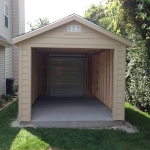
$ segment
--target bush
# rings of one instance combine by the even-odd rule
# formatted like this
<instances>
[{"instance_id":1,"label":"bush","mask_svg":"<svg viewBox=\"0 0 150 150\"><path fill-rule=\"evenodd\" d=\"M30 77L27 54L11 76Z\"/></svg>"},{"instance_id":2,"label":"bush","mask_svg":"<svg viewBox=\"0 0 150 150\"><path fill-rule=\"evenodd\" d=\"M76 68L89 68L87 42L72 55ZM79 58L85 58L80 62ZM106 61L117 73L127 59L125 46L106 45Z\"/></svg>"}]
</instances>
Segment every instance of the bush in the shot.
<instances>
[{"instance_id":1,"label":"bush","mask_svg":"<svg viewBox=\"0 0 150 150\"><path fill-rule=\"evenodd\" d=\"M6 101L4 99L0 98L0 108L3 107L4 104L6 104Z\"/></svg>"},{"instance_id":2,"label":"bush","mask_svg":"<svg viewBox=\"0 0 150 150\"><path fill-rule=\"evenodd\" d=\"M18 85L14 85L12 89L12 93L13 95L18 92Z\"/></svg>"},{"instance_id":3,"label":"bush","mask_svg":"<svg viewBox=\"0 0 150 150\"><path fill-rule=\"evenodd\" d=\"M150 49L147 48L147 46L145 46L145 41L139 41L134 43L135 45L129 49L128 48L127 55L127 63L126 82L126 101L130 102L133 105L137 107L143 111L150 113Z\"/></svg>"},{"instance_id":4,"label":"bush","mask_svg":"<svg viewBox=\"0 0 150 150\"><path fill-rule=\"evenodd\" d=\"M1 99L4 99L6 101L10 101L8 100L12 101L13 99L11 95L7 94L3 94L2 96L1 94Z\"/></svg>"}]
</instances>

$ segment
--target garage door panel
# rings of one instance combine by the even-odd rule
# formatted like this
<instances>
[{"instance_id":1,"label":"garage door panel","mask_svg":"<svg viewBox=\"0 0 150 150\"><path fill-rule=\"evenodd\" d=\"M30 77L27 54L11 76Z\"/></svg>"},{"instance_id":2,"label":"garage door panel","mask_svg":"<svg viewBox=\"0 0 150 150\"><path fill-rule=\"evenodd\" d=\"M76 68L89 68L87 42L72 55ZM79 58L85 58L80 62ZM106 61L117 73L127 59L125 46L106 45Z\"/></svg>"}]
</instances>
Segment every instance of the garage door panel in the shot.
<instances>
[{"instance_id":1,"label":"garage door panel","mask_svg":"<svg viewBox=\"0 0 150 150\"><path fill-rule=\"evenodd\" d=\"M83 96L84 92L84 58L82 57L76 58L78 57L50 57L50 95L53 96Z\"/></svg>"}]
</instances>

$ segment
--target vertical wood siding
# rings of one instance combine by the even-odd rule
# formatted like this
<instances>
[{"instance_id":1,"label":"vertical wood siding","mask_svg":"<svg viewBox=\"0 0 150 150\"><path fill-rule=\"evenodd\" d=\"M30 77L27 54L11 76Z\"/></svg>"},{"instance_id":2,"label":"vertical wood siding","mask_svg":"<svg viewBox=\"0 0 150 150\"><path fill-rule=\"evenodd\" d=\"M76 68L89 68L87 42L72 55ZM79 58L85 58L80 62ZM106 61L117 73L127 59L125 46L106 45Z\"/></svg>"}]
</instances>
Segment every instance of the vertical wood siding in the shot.
<instances>
[{"instance_id":1,"label":"vertical wood siding","mask_svg":"<svg viewBox=\"0 0 150 150\"><path fill-rule=\"evenodd\" d=\"M113 56L113 50L107 50L105 51L95 55L93 55L92 60L93 60L92 63L92 94L98 98L100 100L107 106L111 109L112 109L112 84L113 86L112 80L113 76L112 75L112 68L113 64L112 60Z\"/></svg>"},{"instance_id":2,"label":"vertical wood siding","mask_svg":"<svg viewBox=\"0 0 150 150\"><path fill-rule=\"evenodd\" d=\"M0 95L5 93L5 48L4 47L0 47Z\"/></svg>"},{"instance_id":3,"label":"vertical wood siding","mask_svg":"<svg viewBox=\"0 0 150 150\"><path fill-rule=\"evenodd\" d=\"M36 50L32 50L32 93L31 91L32 95L32 105L41 93L41 53L37 52ZM27 63L23 64L25 65L26 64L27 66Z\"/></svg>"},{"instance_id":4,"label":"vertical wood siding","mask_svg":"<svg viewBox=\"0 0 150 150\"><path fill-rule=\"evenodd\" d=\"M48 70L49 72L48 63L49 65L48 60L48 53L44 53L40 54L42 55L42 64L41 62L42 66L41 70L42 68L41 77L42 83L41 88L42 92L40 93L43 95L48 95L48 81L49 83L48 76Z\"/></svg>"},{"instance_id":5,"label":"vertical wood siding","mask_svg":"<svg viewBox=\"0 0 150 150\"><path fill-rule=\"evenodd\" d=\"M86 88L85 86L86 90L86 95L92 95L92 55L90 54L89 53L86 57L86 75L85 73L86 79Z\"/></svg>"},{"instance_id":6,"label":"vertical wood siding","mask_svg":"<svg viewBox=\"0 0 150 150\"><path fill-rule=\"evenodd\" d=\"M119 46L117 50L116 51L115 49L115 54L113 52L114 50L107 50L99 54L93 55L92 60L92 94L98 98L100 100L107 106L112 110L114 120L124 120L124 109L125 89L125 64L126 52L126 48L123 46ZM115 59L116 66L113 62L113 59ZM115 70L113 69L113 65L115 65ZM114 77L112 76L115 76L115 80L113 79ZM115 58L114 58L114 54L115 56ZM115 81L115 83L112 82ZM114 93L114 97L113 95Z\"/></svg>"}]
</instances>

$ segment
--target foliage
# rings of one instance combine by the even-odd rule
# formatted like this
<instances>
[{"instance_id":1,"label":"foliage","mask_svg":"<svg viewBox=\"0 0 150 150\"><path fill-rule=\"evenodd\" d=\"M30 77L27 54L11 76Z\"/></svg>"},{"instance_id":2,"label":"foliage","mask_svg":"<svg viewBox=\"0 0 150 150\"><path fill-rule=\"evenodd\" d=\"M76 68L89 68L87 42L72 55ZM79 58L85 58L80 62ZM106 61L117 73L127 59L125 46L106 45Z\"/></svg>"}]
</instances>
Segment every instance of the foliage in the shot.
<instances>
[{"instance_id":1,"label":"foliage","mask_svg":"<svg viewBox=\"0 0 150 150\"><path fill-rule=\"evenodd\" d=\"M134 26L128 21L130 20L128 16L126 16L124 11L122 7L122 2L121 4L120 0L108 0L105 6L101 5L95 6L97 5L91 5L90 8L85 11L84 18L104 28L121 36L125 38L132 39L133 30L135 30Z\"/></svg>"},{"instance_id":2,"label":"foliage","mask_svg":"<svg viewBox=\"0 0 150 150\"><path fill-rule=\"evenodd\" d=\"M27 22L27 24L29 27L31 31L32 31L45 26L49 24L49 22L48 18L44 17L46 18L37 18L39 19L35 20L35 23Z\"/></svg>"},{"instance_id":3,"label":"foliage","mask_svg":"<svg viewBox=\"0 0 150 150\"><path fill-rule=\"evenodd\" d=\"M149 39L150 35L149 30L150 32L150 10L149 12L150 5L150 1L148 0L123 0L122 6L126 14L127 17L128 15L130 19L130 23L132 23L136 29L135 31L136 33L134 37L132 38L134 41L134 46L127 51L127 67L126 86L126 101L128 101L137 107L144 111L146 111L150 113L150 41ZM142 37L139 39L136 37L138 36Z\"/></svg>"},{"instance_id":4,"label":"foliage","mask_svg":"<svg viewBox=\"0 0 150 150\"><path fill-rule=\"evenodd\" d=\"M92 4L90 7L90 8L87 9L84 14L84 18L94 23L95 24L100 26L108 30L113 31L111 21L112 23L112 18L110 18L106 12L106 8L102 5L101 4L97 6L97 5Z\"/></svg>"},{"instance_id":5,"label":"foliage","mask_svg":"<svg viewBox=\"0 0 150 150\"><path fill-rule=\"evenodd\" d=\"M4 94L0 96L1 98L8 102L9 100L12 101L13 99L11 95L7 94Z\"/></svg>"},{"instance_id":6,"label":"foliage","mask_svg":"<svg viewBox=\"0 0 150 150\"><path fill-rule=\"evenodd\" d=\"M149 11L150 5L150 0L123 0L123 7L127 14L128 15L132 18L133 21L135 26L139 29L139 31L141 34L144 40L145 39L149 39L150 37L150 9Z\"/></svg>"},{"instance_id":7,"label":"foliage","mask_svg":"<svg viewBox=\"0 0 150 150\"><path fill-rule=\"evenodd\" d=\"M13 85L12 93L13 95L17 93L18 91L18 85Z\"/></svg>"},{"instance_id":8,"label":"foliage","mask_svg":"<svg viewBox=\"0 0 150 150\"><path fill-rule=\"evenodd\" d=\"M94 23L95 24L100 25L100 20L103 18L107 17L104 11L105 11L105 8L101 5L96 6L96 5L93 4L89 7L91 8L89 8L85 11L84 18Z\"/></svg>"},{"instance_id":9,"label":"foliage","mask_svg":"<svg viewBox=\"0 0 150 150\"><path fill-rule=\"evenodd\" d=\"M135 106L144 111L148 111L150 114L150 73L149 75L150 69L150 63L148 60L149 51L145 46L145 41L141 40L134 43L134 46L128 49L127 56L127 65L126 84L126 100Z\"/></svg>"},{"instance_id":10,"label":"foliage","mask_svg":"<svg viewBox=\"0 0 150 150\"><path fill-rule=\"evenodd\" d=\"M0 96L0 108L3 107L3 106L6 102L4 98L3 100Z\"/></svg>"}]
</instances>

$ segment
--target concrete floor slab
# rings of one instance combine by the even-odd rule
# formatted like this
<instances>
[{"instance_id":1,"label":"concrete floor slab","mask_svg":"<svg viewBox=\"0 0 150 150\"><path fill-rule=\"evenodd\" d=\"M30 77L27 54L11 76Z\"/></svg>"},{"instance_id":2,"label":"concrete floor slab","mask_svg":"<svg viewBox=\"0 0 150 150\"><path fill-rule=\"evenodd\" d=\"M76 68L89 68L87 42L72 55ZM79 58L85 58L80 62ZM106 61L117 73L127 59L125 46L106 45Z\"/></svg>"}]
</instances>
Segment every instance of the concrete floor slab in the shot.
<instances>
[{"instance_id":1,"label":"concrete floor slab","mask_svg":"<svg viewBox=\"0 0 150 150\"><path fill-rule=\"evenodd\" d=\"M106 124L109 126L113 126L115 122L112 121L112 113L97 99L93 97L39 97L36 102L32 109L32 121L31 123L36 126L43 127L94 127L105 126Z\"/></svg>"}]
</instances>

